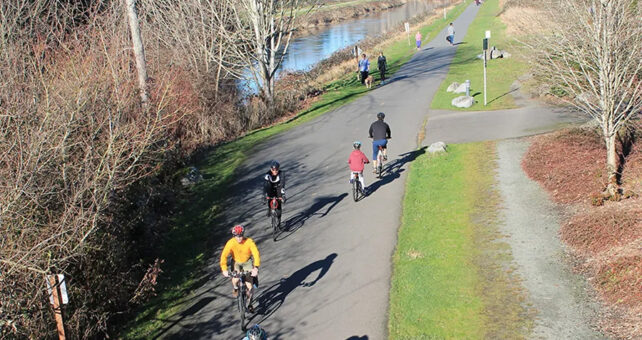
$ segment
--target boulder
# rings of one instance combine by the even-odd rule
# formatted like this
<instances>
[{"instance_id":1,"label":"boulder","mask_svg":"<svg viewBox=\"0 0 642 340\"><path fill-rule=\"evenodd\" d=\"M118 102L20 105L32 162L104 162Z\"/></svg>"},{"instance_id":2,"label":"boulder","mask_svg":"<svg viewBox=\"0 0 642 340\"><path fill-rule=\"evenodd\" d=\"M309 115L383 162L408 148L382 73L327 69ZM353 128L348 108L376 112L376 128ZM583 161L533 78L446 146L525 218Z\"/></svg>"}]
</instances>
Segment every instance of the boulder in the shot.
<instances>
[{"instance_id":1,"label":"boulder","mask_svg":"<svg viewBox=\"0 0 642 340\"><path fill-rule=\"evenodd\" d=\"M460 85L459 83L455 82L454 82L448 86L447 91L448 92L454 92Z\"/></svg>"},{"instance_id":2,"label":"boulder","mask_svg":"<svg viewBox=\"0 0 642 340\"><path fill-rule=\"evenodd\" d=\"M474 102L474 98L470 96L461 96L454 98L451 102L452 105L456 107L463 108L468 108L472 106Z\"/></svg>"},{"instance_id":3,"label":"boulder","mask_svg":"<svg viewBox=\"0 0 642 340\"><path fill-rule=\"evenodd\" d=\"M463 84L459 84L459 85L454 91L454 93L466 93L466 83L461 83Z\"/></svg>"},{"instance_id":4,"label":"boulder","mask_svg":"<svg viewBox=\"0 0 642 340\"><path fill-rule=\"evenodd\" d=\"M512 55L508 52L502 50L502 58L510 58L511 56Z\"/></svg>"},{"instance_id":5,"label":"boulder","mask_svg":"<svg viewBox=\"0 0 642 340\"><path fill-rule=\"evenodd\" d=\"M490 59L497 59L502 57L501 51L496 49L494 49L490 51Z\"/></svg>"},{"instance_id":6,"label":"boulder","mask_svg":"<svg viewBox=\"0 0 642 340\"><path fill-rule=\"evenodd\" d=\"M446 144L443 142L440 141L438 142L433 143L428 147L427 152L428 152L432 154L437 153L446 152Z\"/></svg>"}]
</instances>

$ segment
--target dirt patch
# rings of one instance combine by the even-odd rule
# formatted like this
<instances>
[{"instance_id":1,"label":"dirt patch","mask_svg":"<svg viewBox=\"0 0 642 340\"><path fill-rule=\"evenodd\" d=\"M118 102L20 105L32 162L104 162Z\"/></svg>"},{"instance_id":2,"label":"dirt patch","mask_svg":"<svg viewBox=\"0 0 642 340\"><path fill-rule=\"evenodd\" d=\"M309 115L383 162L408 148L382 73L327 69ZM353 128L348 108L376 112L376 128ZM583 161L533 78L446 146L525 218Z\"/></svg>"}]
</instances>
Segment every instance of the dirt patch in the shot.
<instances>
[{"instance_id":1,"label":"dirt patch","mask_svg":"<svg viewBox=\"0 0 642 340\"><path fill-rule=\"evenodd\" d=\"M606 153L601 139L598 133L594 130L575 128L535 137L522 162L522 167L528 176L541 184L553 197L556 202L563 203L570 203L585 202L589 200L592 193L601 192L606 184L606 173L605 169Z\"/></svg>"},{"instance_id":2,"label":"dirt patch","mask_svg":"<svg viewBox=\"0 0 642 340\"><path fill-rule=\"evenodd\" d=\"M560 229L560 237L569 247L571 254L578 259L577 267L594 287L606 309L598 326L603 332L616 338L627 339L642 338L642 199L634 197L618 202L607 202L604 206L596 207L589 204L590 194L603 190L605 183L605 152L597 132L589 130L571 129L536 137L522 161L522 166L528 176L539 182L558 202L570 204L574 213ZM624 189L639 195L642 185L642 138L636 138L624 160L621 181ZM622 144L617 151L622 152Z\"/></svg>"}]
</instances>

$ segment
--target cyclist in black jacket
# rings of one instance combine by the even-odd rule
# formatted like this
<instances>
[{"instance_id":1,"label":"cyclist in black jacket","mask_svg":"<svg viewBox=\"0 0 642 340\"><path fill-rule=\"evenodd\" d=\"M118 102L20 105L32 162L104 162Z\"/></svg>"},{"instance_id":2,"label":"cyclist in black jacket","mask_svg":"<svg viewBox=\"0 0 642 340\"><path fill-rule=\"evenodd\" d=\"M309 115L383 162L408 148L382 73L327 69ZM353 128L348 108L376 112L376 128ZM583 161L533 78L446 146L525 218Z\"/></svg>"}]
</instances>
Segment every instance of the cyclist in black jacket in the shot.
<instances>
[{"instance_id":1,"label":"cyclist in black jacket","mask_svg":"<svg viewBox=\"0 0 642 340\"><path fill-rule=\"evenodd\" d=\"M391 132L390 128L388 124L384 122L385 115L382 111L377 114L377 121L373 122L370 127L369 132L369 137L373 139L373 172L377 173L376 172L377 166L377 158L378 148L380 145L383 149L383 154L384 160L387 160L387 139L391 138Z\"/></svg>"},{"instance_id":2,"label":"cyclist in black jacket","mask_svg":"<svg viewBox=\"0 0 642 340\"><path fill-rule=\"evenodd\" d=\"M273 197L277 197L281 198L283 203L285 200L285 180L284 173L280 169L280 164L276 161L272 161L269 171L265 174L264 179L264 191L265 197L269 198ZM278 204L277 212L280 217L281 211L281 204ZM267 215L269 218L270 212L269 200L268 205Z\"/></svg>"}]
</instances>

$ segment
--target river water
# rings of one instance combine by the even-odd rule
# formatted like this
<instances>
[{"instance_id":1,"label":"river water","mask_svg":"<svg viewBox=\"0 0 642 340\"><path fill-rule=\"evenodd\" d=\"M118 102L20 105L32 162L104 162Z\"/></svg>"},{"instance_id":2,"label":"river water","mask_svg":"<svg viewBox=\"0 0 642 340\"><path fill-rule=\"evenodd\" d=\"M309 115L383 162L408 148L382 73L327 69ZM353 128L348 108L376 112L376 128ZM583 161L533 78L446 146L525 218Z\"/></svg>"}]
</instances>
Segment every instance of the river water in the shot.
<instances>
[{"instance_id":1,"label":"river water","mask_svg":"<svg viewBox=\"0 0 642 340\"><path fill-rule=\"evenodd\" d=\"M405 4L401 6L356 19L343 21L337 24L322 27L314 30L310 30L308 35L298 37L291 42L288 52L283 62L282 69L294 71L307 70L320 61L328 57L335 52L353 44L369 36L374 36L388 31L394 28L401 29L397 26L413 17L446 5L451 2L447 0L410 0ZM411 32L411 40L414 40L414 32Z\"/></svg>"}]
</instances>

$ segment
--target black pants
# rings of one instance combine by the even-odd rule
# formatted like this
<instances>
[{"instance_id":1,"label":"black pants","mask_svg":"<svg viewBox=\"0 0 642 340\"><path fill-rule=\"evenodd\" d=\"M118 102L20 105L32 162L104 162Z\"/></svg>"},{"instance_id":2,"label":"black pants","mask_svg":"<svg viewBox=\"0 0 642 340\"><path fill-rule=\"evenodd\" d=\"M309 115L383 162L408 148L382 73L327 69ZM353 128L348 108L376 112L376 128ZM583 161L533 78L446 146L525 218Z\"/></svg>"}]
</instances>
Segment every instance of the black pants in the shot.
<instances>
[{"instance_id":1,"label":"black pants","mask_svg":"<svg viewBox=\"0 0 642 340\"><path fill-rule=\"evenodd\" d=\"M275 197L282 198L282 192L281 187L280 185L276 186L272 186L271 184L267 183L266 183L264 187L264 192L266 195L266 197ZM282 201L281 200L277 201L278 206L277 209L277 215L280 216L281 214L282 205ZM267 204L268 214L271 209L270 205L270 201L268 199Z\"/></svg>"},{"instance_id":2,"label":"black pants","mask_svg":"<svg viewBox=\"0 0 642 340\"><path fill-rule=\"evenodd\" d=\"M365 79L368 77L369 73L368 71L362 71L360 72L361 74L361 83L364 84L365 84Z\"/></svg>"},{"instance_id":3,"label":"black pants","mask_svg":"<svg viewBox=\"0 0 642 340\"><path fill-rule=\"evenodd\" d=\"M385 69L380 69L380 73L381 79L382 81L386 79L385 75L386 71Z\"/></svg>"}]
</instances>

